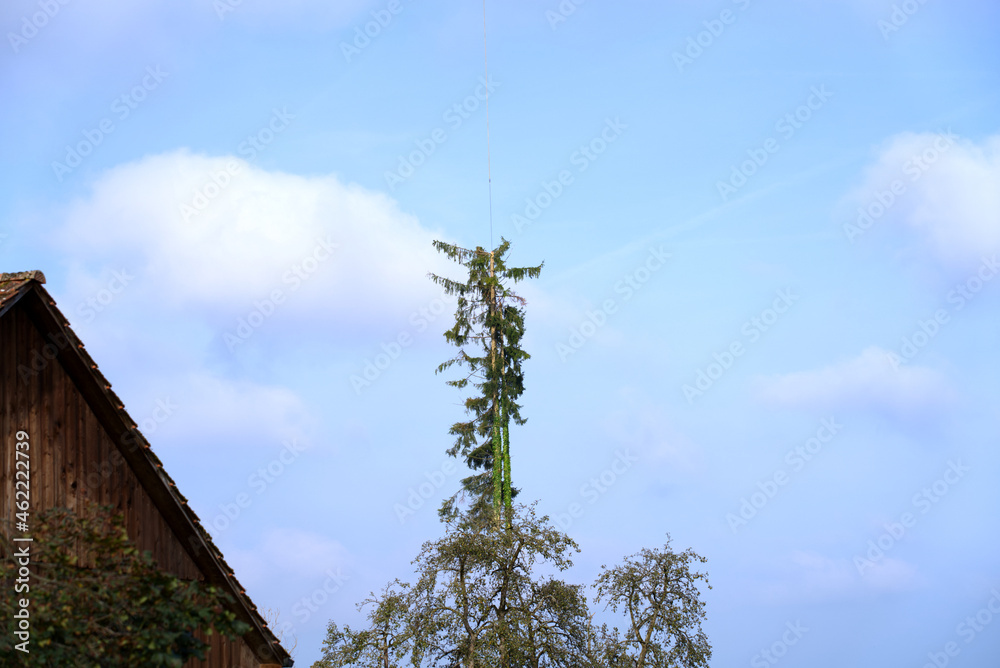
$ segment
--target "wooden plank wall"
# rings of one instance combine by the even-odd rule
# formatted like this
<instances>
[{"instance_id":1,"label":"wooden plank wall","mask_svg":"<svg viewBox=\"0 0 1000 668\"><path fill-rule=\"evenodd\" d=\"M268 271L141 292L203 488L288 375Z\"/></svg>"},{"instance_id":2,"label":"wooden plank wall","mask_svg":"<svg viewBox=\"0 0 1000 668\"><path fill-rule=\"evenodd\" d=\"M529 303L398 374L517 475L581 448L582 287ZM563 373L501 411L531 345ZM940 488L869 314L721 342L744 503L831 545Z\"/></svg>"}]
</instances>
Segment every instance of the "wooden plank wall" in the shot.
<instances>
[{"instance_id":1,"label":"wooden plank wall","mask_svg":"<svg viewBox=\"0 0 1000 668\"><path fill-rule=\"evenodd\" d=\"M17 430L28 431L31 448L31 506L33 514L50 507L79 508L86 500L111 505L124 516L130 539L142 550L149 551L160 567L184 579L203 579L200 572L172 531L165 522L130 468L120 456L111 457L116 445L103 429L87 403L58 361L33 357L48 343L19 306L15 305L0 321L0 468L0 517L12 520L14 509L14 443ZM259 664L244 640L229 641L214 634L207 639L213 645L206 661L189 661L190 668L256 668ZM38 372L27 375L18 371L20 366L31 370L33 359Z\"/></svg>"}]
</instances>

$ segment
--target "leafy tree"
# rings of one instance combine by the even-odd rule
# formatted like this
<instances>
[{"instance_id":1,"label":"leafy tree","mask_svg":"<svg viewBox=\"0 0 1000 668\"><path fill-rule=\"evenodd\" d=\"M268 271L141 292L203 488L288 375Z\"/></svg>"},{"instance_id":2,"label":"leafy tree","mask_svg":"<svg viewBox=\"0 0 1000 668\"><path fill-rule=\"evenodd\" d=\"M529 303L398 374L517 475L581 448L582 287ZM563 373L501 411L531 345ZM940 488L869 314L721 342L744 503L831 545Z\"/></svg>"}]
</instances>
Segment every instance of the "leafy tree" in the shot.
<instances>
[{"instance_id":1,"label":"leafy tree","mask_svg":"<svg viewBox=\"0 0 1000 668\"><path fill-rule=\"evenodd\" d=\"M425 544L414 562L418 578L415 585L400 584L365 602L373 606L368 629L357 631L329 624L323 659L312 668L386 668L404 665L473 668L520 666L538 668L582 666L587 622L586 598L581 588L548 576L540 578L536 572L541 565L563 570L572 565L568 553L579 549L571 539L547 525L548 518L536 518L533 509L520 506L512 513L510 527L497 528L493 522L474 521L466 517L449 522L445 537Z\"/></svg>"},{"instance_id":2,"label":"leafy tree","mask_svg":"<svg viewBox=\"0 0 1000 668\"><path fill-rule=\"evenodd\" d=\"M431 279L449 294L458 297L455 325L445 333L446 340L459 348L458 355L437 367L438 374L456 364L467 367L467 376L447 383L461 389L471 381L480 394L467 398L465 404L466 412L472 416L471 420L455 423L449 431L457 439L447 454L464 457L469 468L484 472L462 479L463 490L444 502L439 514L445 519L456 517L459 494L472 496L472 517L493 516L498 522L504 507L510 523L513 497L518 493L512 486L508 425L511 419L519 425L524 423L517 400L523 392L522 362L530 357L520 346L524 330L524 300L507 287L507 283L538 277L543 266L515 268L505 265L510 243L502 238L500 245L490 252L480 247L470 250L439 241L433 242L435 248L469 270L465 283L432 274Z\"/></svg>"},{"instance_id":3,"label":"leafy tree","mask_svg":"<svg viewBox=\"0 0 1000 668\"><path fill-rule=\"evenodd\" d=\"M64 508L51 509L34 515L32 543L17 543L30 546L31 562L28 592L14 593L17 565L12 558L16 546L0 531L0 604L5 612L15 610L15 600L24 597L30 601L30 654L15 649L14 619L3 619L4 634L0 640L0 665L85 668L121 668L139 666L158 668L180 668L189 657L204 659L208 644L194 636L194 630L217 631L228 637L239 637L250 629L225 607L226 593L198 582L181 580L158 569L147 553L140 553L129 541L122 516L111 516L111 507L99 507L79 516Z\"/></svg>"},{"instance_id":4,"label":"leafy tree","mask_svg":"<svg viewBox=\"0 0 1000 668\"><path fill-rule=\"evenodd\" d=\"M349 625L341 629L332 620L328 625L326 638L323 644L323 658L313 664L313 668L341 668L354 665L360 668L395 668L414 648L413 629L407 618L409 602L406 593L408 586L396 580L385 588L378 598L374 593L357 608L371 607L368 617L371 625L367 630L353 631Z\"/></svg>"},{"instance_id":5,"label":"leafy tree","mask_svg":"<svg viewBox=\"0 0 1000 668\"><path fill-rule=\"evenodd\" d=\"M586 623L586 602L581 588L550 577L537 578L536 569L541 563L561 571L573 565L568 553L579 549L573 540L547 525L548 517L536 518L533 508L520 506L523 512L511 515L509 527L498 530L490 523L452 522L444 539L426 543L416 561L420 578L414 588L411 606L418 619L418 635L434 665L489 666L531 665L538 666L575 666L581 649L578 642Z\"/></svg>"},{"instance_id":6,"label":"leafy tree","mask_svg":"<svg viewBox=\"0 0 1000 668\"><path fill-rule=\"evenodd\" d=\"M621 608L628 614L628 625L624 640L617 640L617 628L608 637L603 645L617 654L624 652L628 659L623 665L638 668L707 667L712 650L700 625L705 613L696 581L704 580L709 589L706 573L691 572L691 564L707 560L689 549L678 554L671 551L669 534L665 547L659 550L644 549L626 559L622 565L609 569L605 565L595 583L597 594L595 601L607 600L607 606L616 612Z\"/></svg>"},{"instance_id":7,"label":"leafy tree","mask_svg":"<svg viewBox=\"0 0 1000 668\"><path fill-rule=\"evenodd\" d=\"M627 654L616 627L610 630L607 624L603 624L598 629L588 624L585 646L585 652L586 662L581 665L587 668L634 668L634 662Z\"/></svg>"},{"instance_id":8,"label":"leafy tree","mask_svg":"<svg viewBox=\"0 0 1000 668\"><path fill-rule=\"evenodd\" d=\"M373 596L363 603L371 606L368 628L359 631L329 623L323 658L312 668L397 668L401 666L467 668L706 668L712 650L699 626L705 612L696 583L707 576L691 571L690 563L705 560L690 550L676 555L670 548L644 550L613 569L605 567L595 583L598 601L605 599L614 612L621 610L628 616L624 637L617 628L594 627L582 586L538 574L538 570L564 570L572 565L570 554L580 550L572 539L548 525L548 517L537 518L532 507L516 506L509 526L498 527L491 521L478 521L465 515L448 522L445 537L425 543L415 562L418 578L413 587L396 581L378 597Z\"/></svg>"},{"instance_id":9,"label":"leafy tree","mask_svg":"<svg viewBox=\"0 0 1000 668\"><path fill-rule=\"evenodd\" d=\"M529 612L524 617L523 627L513 636L518 642L511 653L511 665L539 668L543 666L582 666L587 655L586 636L588 613L583 586L567 584L559 580L549 580L542 583L532 583L527 598L519 597L520 609Z\"/></svg>"}]
</instances>

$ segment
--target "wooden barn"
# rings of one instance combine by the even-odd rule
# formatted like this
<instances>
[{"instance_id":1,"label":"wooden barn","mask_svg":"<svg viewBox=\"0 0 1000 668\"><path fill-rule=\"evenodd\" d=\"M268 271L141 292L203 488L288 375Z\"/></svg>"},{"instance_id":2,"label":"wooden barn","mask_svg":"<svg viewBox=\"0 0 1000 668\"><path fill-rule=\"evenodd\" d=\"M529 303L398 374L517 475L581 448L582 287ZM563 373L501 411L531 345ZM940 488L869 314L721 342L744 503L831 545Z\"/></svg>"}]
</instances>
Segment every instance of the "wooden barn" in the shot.
<instances>
[{"instance_id":1,"label":"wooden barn","mask_svg":"<svg viewBox=\"0 0 1000 668\"><path fill-rule=\"evenodd\" d=\"M205 661L191 660L185 665L194 668L273 668L292 665L291 657L271 632L196 516L116 395L43 286L45 279L40 271L0 274L0 453L0 517L14 517L14 459L10 454L18 429L30 433L32 478L31 507L33 514L50 507L80 508L87 501L112 505L125 517L129 536L139 549L150 552L159 567L183 579L201 580L221 588L233 597L232 611L252 629L240 639L228 640L215 633L207 638L212 645Z\"/></svg>"}]
</instances>

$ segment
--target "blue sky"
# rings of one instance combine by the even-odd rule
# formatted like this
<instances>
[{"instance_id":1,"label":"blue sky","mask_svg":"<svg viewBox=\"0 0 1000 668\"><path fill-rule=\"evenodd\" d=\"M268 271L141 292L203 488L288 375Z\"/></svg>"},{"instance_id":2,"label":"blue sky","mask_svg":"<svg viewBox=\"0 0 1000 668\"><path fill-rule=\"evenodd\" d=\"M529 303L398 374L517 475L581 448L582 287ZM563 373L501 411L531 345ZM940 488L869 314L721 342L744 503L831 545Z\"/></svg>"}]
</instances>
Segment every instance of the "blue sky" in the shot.
<instances>
[{"instance_id":1,"label":"blue sky","mask_svg":"<svg viewBox=\"0 0 1000 668\"><path fill-rule=\"evenodd\" d=\"M327 620L358 624L357 602L395 577L406 580L421 543L443 533L434 510L463 474L444 455L464 398L432 370L452 354L442 337L455 307L425 278L428 271L456 274L430 246L435 238L469 247L491 244L484 99L489 88L493 241L509 238L513 265L545 264L541 277L518 290L527 298L525 425L511 432L514 482L582 546L568 580L590 584L602 565L671 538L709 558L708 626L717 665L922 666L935 660L970 668L993 666L1000 651L999 455L1000 139L999 5L987 1L889 0L608 3L571 0L487 2L488 81L484 78L482 5L474 2L200 0L88 3L17 0L0 8L0 140L0 258L5 271L42 269L51 292L260 607L276 609L301 667L317 659Z\"/></svg>"}]
</instances>

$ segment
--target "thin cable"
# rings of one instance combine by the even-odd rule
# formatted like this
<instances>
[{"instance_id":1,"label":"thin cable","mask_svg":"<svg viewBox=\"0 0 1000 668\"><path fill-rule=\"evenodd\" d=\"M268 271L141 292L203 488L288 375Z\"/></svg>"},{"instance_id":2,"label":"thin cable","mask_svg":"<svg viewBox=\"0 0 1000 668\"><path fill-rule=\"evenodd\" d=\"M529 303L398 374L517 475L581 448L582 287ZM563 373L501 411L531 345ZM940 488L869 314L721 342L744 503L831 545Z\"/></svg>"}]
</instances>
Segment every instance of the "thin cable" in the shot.
<instances>
[{"instance_id":1,"label":"thin cable","mask_svg":"<svg viewBox=\"0 0 1000 668\"><path fill-rule=\"evenodd\" d=\"M485 102L486 110L487 148L489 203L490 235L490 248L493 249L493 228L492 205L492 189L491 168L490 145L489 118L489 100L488 71L486 19L486 0L483 0L484 32L484 71L486 79L486 98Z\"/></svg>"}]
</instances>

